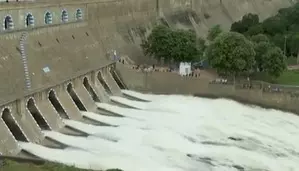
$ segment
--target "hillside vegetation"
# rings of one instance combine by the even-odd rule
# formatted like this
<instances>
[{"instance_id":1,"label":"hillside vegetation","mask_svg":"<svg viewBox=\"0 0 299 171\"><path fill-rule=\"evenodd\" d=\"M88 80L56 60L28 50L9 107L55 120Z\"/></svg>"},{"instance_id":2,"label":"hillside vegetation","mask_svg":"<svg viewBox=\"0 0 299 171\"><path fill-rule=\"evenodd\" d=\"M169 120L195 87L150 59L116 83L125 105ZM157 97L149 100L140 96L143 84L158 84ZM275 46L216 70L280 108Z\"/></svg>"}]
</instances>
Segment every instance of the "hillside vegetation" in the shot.
<instances>
[{"instance_id":1,"label":"hillside vegetation","mask_svg":"<svg viewBox=\"0 0 299 171\"><path fill-rule=\"evenodd\" d=\"M231 25L231 31L239 32L247 37L251 37L259 34L263 34L267 36L271 42L285 52L286 56L289 57L295 56L296 58L299 54L299 17L298 19L299 13L299 3L296 3L294 6L280 9L277 14L273 16L266 19L262 22L259 21L259 16L255 14L248 14L243 16L242 20L236 22Z\"/></svg>"}]
</instances>

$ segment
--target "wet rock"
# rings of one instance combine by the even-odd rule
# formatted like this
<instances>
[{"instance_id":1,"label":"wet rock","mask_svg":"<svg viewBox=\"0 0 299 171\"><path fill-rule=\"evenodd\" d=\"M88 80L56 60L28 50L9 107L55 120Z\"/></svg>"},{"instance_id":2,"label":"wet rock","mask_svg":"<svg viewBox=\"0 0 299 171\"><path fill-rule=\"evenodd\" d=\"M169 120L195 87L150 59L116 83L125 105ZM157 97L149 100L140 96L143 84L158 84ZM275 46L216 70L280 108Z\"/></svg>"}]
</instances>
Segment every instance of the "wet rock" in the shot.
<instances>
[{"instance_id":1,"label":"wet rock","mask_svg":"<svg viewBox=\"0 0 299 171\"><path fill-rule=\"evenodd\" d=\"M205 163L211 166L215 166L212 162L213 160L211 158L207 157L198 157L197 160L198 161Z\"/></svg>"},{"instance_id":2,"label":"wet rock","mask_svg":"<svg viewBox=\"0 0 299 171\"><path fill-rule=\"evenodd\" d=\"M242 138L234 137L228 137L228 139L235 141L243 141L243 139Z\"/></svg>"},{"instance_id":3,"label":"wet rock","mask_svg":"<svg viewBox=\"0 0 299 171\"><path fill-rule=\"evenodd\" d=\"M193 143L196 143L197 142L196 139L193 138L188 136L184 136L184 138L185 138L189 141Z\"/></svg>"},{"instance_id":4,"label":"wet rock","mask_svg":"<svg viewBox=\"0 0 299 171\"><path fill-rule=\"evenodd\" d=\"M232 167L233 167L240 171L245 171L245 168L241 166L237 165L233 165Z\"/></svg>"},{"instance_id":5,"label":"wet rock","mask_svg":"<svg viewBox=\"0 0 299 171\"><path fill-rule=\"evenodd\" d=\"M202 141L201 144L208 145L221 146L231 146L228 144L220 142L208 141Z\"/></svg>"},{"instance_id":6,"label":"wet rock","mask_svg":"<svg viewBox=\"0 0 299 171\"><path fill-rule=\"evenodd\" d=\"M190 154L186 154L186 156L191 158L193 156Z\"/></svg>"},{"instance_id":7,"label":"wet rock","mask_svg":"<svg viewBox=\"0 0 299 171\"><path fill-rule=\"evenodd\" d=\"M187 153L186 156L196 161L207 164L211 166L215 166L212 162L213 160L211 158L207 157L202 157L195 155Z\"/></svg>"}]
</instances>

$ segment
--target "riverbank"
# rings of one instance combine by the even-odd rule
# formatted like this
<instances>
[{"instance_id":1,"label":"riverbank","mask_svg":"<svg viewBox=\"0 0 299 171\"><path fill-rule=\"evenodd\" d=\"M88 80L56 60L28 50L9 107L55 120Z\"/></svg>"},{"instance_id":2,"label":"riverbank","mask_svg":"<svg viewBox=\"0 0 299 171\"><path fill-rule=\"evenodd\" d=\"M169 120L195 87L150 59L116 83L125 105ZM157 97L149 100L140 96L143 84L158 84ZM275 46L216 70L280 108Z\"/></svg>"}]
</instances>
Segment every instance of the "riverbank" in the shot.
<instances>
[{"instance_id":1,"label":"riverbank","mask_svg":"<svg viewBox=\"0 0 299 171\"><path fill-rule=\"evenodd\" d=\"M0 171L92 171L90 170L79 169L77 168L68 166L60 164L54 163L37 164L29 163L20 163L13 161L9 160L5 160L0 162ZM105 171L121 171L123 170L117 169L109 169Z\"/></svg>"}]
</instances>

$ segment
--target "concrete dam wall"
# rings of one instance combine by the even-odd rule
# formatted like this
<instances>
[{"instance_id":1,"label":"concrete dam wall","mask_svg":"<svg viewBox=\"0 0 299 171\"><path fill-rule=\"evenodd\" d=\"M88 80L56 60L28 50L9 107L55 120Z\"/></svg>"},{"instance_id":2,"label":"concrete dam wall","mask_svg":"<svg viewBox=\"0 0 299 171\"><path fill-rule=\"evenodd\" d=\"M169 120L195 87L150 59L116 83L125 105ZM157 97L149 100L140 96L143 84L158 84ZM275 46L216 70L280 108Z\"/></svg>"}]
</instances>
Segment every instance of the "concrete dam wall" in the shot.
<instances>
[{"instance_id":1,"label":"concrete dam wall","mask_svg":"<svg viewBox=\"0 0 299 171\"><path fill-rule=\"evenodd\" d=\"M2 28L0 32L0 109L1 113L0 126L0 154L5 155L22 155L18 141L31 142L53 147L58 146L55 142L44 135L42 130L53 130L73 135L80 135L85 134L64 123L62 119L70 119L86 123L97 124L92 118L83 117L80 111L86 111L99 112L94 102L110 102L109 96L114 95L121 96L120 88L112 74L116 67L115 62L111 60L112 52L116 50L119 56L128 56L138 63L148 62L143 56L139 47L142 37L149 33L155 22L162 17L173 27L186 28L192 28L198 30L203 36L209 27L215 24L222 24L225 29L235 20L239 19L244 14L248 12L255 12L264 17L274 14L279 8L289 6L294 2L281 0L263 1L230 0L224 2L216 0L115 0L59 1L38 0L34 2L12 2L7 3L1 2L0 13L2 20ZM142 76L136 76L128 70L121 74L129 88L133 88L134 79L143 79ZM190 10L195 11L195 15L189 16ZM269 10L263 10L265 6Z\"/></svg>"},{"instance_id":2,"label":"concrete dam wall","mask_svg":"<svg viewBox=\"0 0 299 171\"><path fill-rule=\"evenodd\" d=\"M117 70L121 73L122 79L129 89L147 93L170 94L178 94L193 95L211 98L226 98L235 100L247 104L261 106L267 108L272 108L299 114L299 107L298 109L299 100L298 87L288 87L280 85L272 85L268 83L252 82L252 88L246 87L246 82L242 83L236 83L236 85L230 84L214 84L210 82L216 79L216 78L200 76L201 77L183 77L176 73L168 72L148 72L138 71L124 65L118 64ZM275 91L278 87L281 91Z\"/></svg>"}]
</instances>

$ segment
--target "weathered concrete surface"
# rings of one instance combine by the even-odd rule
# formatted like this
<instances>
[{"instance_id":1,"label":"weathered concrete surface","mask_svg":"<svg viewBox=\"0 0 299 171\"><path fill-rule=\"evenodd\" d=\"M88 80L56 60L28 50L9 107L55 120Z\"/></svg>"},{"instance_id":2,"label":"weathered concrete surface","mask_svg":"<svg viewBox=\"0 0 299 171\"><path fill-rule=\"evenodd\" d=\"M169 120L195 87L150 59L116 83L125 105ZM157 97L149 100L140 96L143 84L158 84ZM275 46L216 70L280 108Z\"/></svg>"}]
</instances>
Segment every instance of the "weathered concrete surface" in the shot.
<instances>
[{"instance_id":1,"label":"weathered concrete surface","mask_svg":"<svg viewBox=\"0 0 299 171\"><path fill-rule=\"evenodd\" d=\"M109 101L109 99L110 101L109 96L101 84L97 78L94 83L95 84L90 85L95 88L94 89L94 90L97 95L101 101L102 102L104 103Z\"/></svg>"},{"instance_id":2,"label":"weathered concrete surface","mask_svg":"<svg viewBox=\"0 0 299 171\"><path fill-rule=\"evenodd\" d=\"M39 143L44 139L43 135L37 123L32 116L27 108L27 99L29 98L25 97L27 98L22 99L22 101L17 102L9 104L10 107L11 105L11 113L22 130L25 135L26 135L30 142Z\"/></svg>"},{"instance_id":3,"label":"weathered concrete surface","mask_svg":"<svg viewBox=\"0 0 299 171\"><path fill-rule=\"evenodd\" d=\"M7 126L3 120L4 119L0 119L0 138L1 136L0 145L0 153L5 154L14 154L18 153L20 149L18 145L17 146L17 142L14 138L14 137ZM2 117L2 111L5 109L2 109L1 114Z\"/></svg>"},{"instance_id":4,"label":"weathered concrete surface","mask_svg":"<svg viewBox=\"0 0 299 171\"><path fill-rule=\"evenodd\" d=\"M75 105L68 93L66 91L62 91L57 94L57 98L59 99L60 103L61 104L63 108L66 112L68 116L71 120L80 121L82 119L82 115L81 115L79 110L78 109Z\"/></svg>"},{"instance_id":5,"label":"weathered concrete surface","mask_svg":"<svg viewBox=\"0 0 299 171\"><path fill-rule=\"evenodd\" d=\"M64 126L62 120L57 112L53 107L48 100L44 99L46 100L36 100L36 105L38 108L40 112L44 117L46 121L49 125L52 130L55 131L60 131L58 130Z\"/></svg>"},{"instance_id":6,"label":"weathered concrete surface","mask_svg":"<svg viewBox=\"0 0 299 171\"><path fill-rule=\"evenodd\" d=\"M102 72L102 75L104 79L109 87L113 95L121 95L121 92L119 87L113 78L111 74L108 70L104 70L106 71Z\"/></svg>"},{"instance_id":7,"label":"weathered concrete surface","mask_svg":"<svg viewBox=\"0 0 299 171\"><path fill-rule=\"evenodd\" d=\"M87 91L83 86L82 84L82 86L78 86L74 88L75 91L77 95L82 102L85 107L86 107L87 111L91 112L95 112L97 107L96 106L95 102L93 100L90 95L89 95Z\"/></svg>"}]
</instances>

